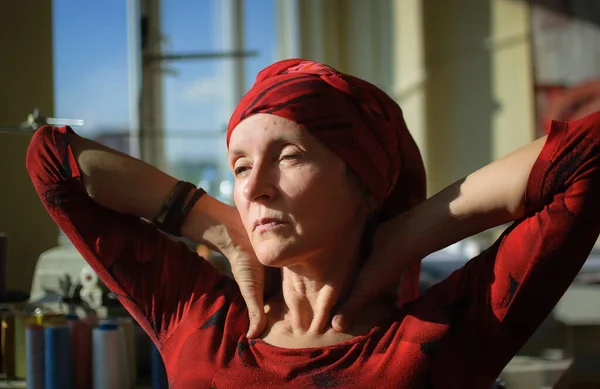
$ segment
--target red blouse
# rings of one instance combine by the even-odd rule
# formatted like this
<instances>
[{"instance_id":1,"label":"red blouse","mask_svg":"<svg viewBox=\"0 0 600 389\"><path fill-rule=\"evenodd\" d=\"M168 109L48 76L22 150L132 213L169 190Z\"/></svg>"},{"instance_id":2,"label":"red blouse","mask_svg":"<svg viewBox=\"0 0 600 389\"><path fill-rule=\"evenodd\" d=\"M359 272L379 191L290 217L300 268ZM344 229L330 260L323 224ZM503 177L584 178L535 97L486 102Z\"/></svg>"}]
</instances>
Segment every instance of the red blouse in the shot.
<instances>
[{"instance_id":1,"label":"red blouse","mask_svg":"<svg viewBox=\"0 0 600 389\"><path fill-rule=\"evenodd\" d=\"M234 281L222 276L182 243L172 240L138 217L114 212L95 203L86 193L66 135L72 129L45 127L35 133L27 154L27 167L39 196L50 214L91 266L158 346L165 362L170 388L366 388L487 388L550 312L583 265L600 232L600 112L578 121L552 123L547 141L531 172L526 193L527 217L508 228L495 244L414 301L397 310L394 320L388 325L374 328L367 334L333 346L298 349L284 349L244 337L248 327L246 306Z\"/></svg>"}]
</instances>

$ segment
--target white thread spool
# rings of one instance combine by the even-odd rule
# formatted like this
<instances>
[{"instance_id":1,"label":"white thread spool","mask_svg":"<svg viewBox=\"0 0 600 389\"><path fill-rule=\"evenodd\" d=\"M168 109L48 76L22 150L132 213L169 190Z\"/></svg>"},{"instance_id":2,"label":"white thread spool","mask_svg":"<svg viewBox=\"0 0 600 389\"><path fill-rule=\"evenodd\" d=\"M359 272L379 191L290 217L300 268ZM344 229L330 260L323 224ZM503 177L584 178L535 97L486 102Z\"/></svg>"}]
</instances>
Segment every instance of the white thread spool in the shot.
<instances>
[{"instance_id":1,"label":"white thread spool","mask_svg":"<svg viewBox=\"0 0 600 389\"><path fill-rule=\"evenodd\" d=\"M127 350L124 331L113 323L103 323L93 330L93 389L130 389L130 381L128 365Z\"/></svg>"}]
</instances>

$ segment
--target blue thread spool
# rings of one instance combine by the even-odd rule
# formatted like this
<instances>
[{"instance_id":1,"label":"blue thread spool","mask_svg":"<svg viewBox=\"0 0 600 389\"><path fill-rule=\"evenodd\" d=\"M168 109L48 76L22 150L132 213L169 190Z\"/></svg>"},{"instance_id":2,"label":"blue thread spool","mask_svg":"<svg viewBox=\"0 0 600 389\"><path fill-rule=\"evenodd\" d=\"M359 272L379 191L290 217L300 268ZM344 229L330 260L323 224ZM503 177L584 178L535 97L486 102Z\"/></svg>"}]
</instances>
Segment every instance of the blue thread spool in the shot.
<instances>
[{"instance_id":1,"label":"blue thread spool","mask_svg":"<svg viewBox=\"0 0 600 389\"><path fill-rule=\"evenodd\" d=\"M26 389L44 389L45 377L45 360L45 352L44 329L41 325L31 324L26 327L25 333L26 353Z\"/></svg>"},{"instance_id":2,"label":"blue thread spool","mask_svg":"<svg viewBox=\"0 0 600 389\"><path fill-rule=\"evenodd\" d=\"M166 371L162 357L156 346L152 343L152 389L167 389L168 387Z\"/></svg>"},{"instance_id":3,"label":"blue thread spool","mask_svg":"<svg viewBox=\"0 0 600 389\"><path fill-rule=\"evenodd\" d=\"M71 351L70 340L70 330L68 326L64 325L57 325L45 327L45 389L72 389Z\"/></svg>"}]
</instances>

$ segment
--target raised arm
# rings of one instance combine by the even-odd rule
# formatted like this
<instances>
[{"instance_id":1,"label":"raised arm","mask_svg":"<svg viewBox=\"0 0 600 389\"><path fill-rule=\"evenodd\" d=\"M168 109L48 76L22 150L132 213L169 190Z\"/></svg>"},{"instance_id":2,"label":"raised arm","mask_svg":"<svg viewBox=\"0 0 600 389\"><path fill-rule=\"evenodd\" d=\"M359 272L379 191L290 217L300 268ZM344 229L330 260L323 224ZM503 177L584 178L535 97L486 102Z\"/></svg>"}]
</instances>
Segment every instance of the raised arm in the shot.
<instances>
[{"instance_id":1,"label":"raised arm","mask_svg":"<svg viewBox=\"0 0 600 389\"><path fill-rule=\"evenodd\" d=\"M343 330L348 328L354 316L360 314L362 306L375 297L388 285L397 283L403 271L413 263L440 249L485 230L521 218L525 212L525 194L530 172L546 140L544 137L484 167L465 178L449 186L434 196L387 222L380 225L373 241L371 257L362 270L351 296L333 319L333 324L336 329Z\"/></svg>"},{"instance_id":2,"label":"raised arm","mask_svg":"<svg viewBox=\"0 0 600 389\"><path fill-rule=\"evenodd\" d=\"M142 161L77 135L70 131L67 137L87 193L95 202L114 211L141 217L150 220L155 217L179 180ZM224 245L221 240L224 236L221 229L213 227L226 225L236 229L239 217L234 209L209 196L203 196L197 203L190 216L182 225L182 236L207 245L216 250L222 250Z\"/></svg>"},{"instance_id":3,"label":"raised arm","mask_svg":"<svg viewBox=\"0 0 600 389\"><path fill-rule=\"evenodd\" d=\"M226 284L210 265L188 249L183 243L174 241L140 218L152 219L160 210L178 180L145 163L80 137L67 127L58 128L44 127L35 132L27 154L27 168L42 201L52 217L107 286L118 295L121 302L156 341L168 336L193 304L208 293L225 293ZM223 243L223 222L235 223L235 210L207 196L202 196L182 228L183 234L189 238L215 246Z\"/></svg>"},{"instance_id":4,"label":"raised arm","mask_svg":"<svg viewBox=\"0 0 600 389\"><path fill-rule=\"evenodd\" d=\"M361 272L351 296L333 320L334 327L342 329L350 323L362 306L386 286L396 281L407 266L433 252L486 229L509 222L515 221L491 247L444 280L430 289L411 306L409 313L425 334L431 326L426 325L434 320L440 339L432 353L428 346L428 356L431 360L433 386L446 386L453 374L468 377L473 387L483 387L494 379L548 315L581 269L600 233L600 112L571 122L553 122L546 137L538 140L466 177L419 205L381 226L375 237L372 256Z\"/></svg>"},{"instance_id":5,"label":"raised arm","mask_svg":"<svg viewBox=\"0 0 600 389\"><path fill-rule=\"evenodd\" d=\"M472 234L502 223L518 219L490 248L427 292L422 300L435 303L448 313L448 333L431 357L436 375L434 384L444 382L449 371L469 365L481 374L472 376L493 379L518 351L551 311L581 269L600 233L600 114L596 113L574 122L553 122L547 138L539 140L469 176L424 204L420 214L413 213L411 237L422 253L429 253Z\"/></svg>"},{"instance_id":6,"label":"raised arm","mask_svg":"<svg viewBox=\"0 0 600 389\"><path fill-rule=\"evenodd\" d=\"M430 199L401 216L402 226L409 225L409 229L402 228L408 242L412 242L410 250L421 258L458 241L493 227L522 218L525 214L528 207L530 212L535 204L526 205L526 194L530 173L547 139L543 137L488 165L446 188Z\"/></svg>"}]
</instances>

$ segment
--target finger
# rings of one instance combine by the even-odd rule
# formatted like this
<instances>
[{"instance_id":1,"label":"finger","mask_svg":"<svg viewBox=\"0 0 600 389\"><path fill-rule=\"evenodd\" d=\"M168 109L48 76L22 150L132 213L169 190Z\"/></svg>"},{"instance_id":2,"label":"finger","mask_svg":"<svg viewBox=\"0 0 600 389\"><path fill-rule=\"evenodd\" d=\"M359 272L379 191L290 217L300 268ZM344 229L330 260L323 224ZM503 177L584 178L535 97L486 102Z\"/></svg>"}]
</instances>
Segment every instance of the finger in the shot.
<instances>
[{"instance_id":1,"label":"finger","mask_svg":"<svg viewBox=\"0 0 600 389\"><path fill-rule=\"evenodd\" d=\"M264 311L264 273L262 268L258 268L251 266L236 264L233 269L233 274L248 309L249 321L249 329L247 335L248 338L254 338L258 336L263 332L266 325L266 317Z\"/></svg>"},{"instance_id":2,"label":"finger","mask_svg":"<svg viewBox=\"0 0 600 389\"><path fill-rule=\"evenodd\" d=\"M248 309L249 321L249 329L247 335L248 338L254 338L259 336L263 331L266 325L266 316L264 312L263 289L264 288L262 276L257 274L255 276L249 275L246 277L240 277L238 274L238 278L244 278L238 282L240 291Z\"/></svg>"},{"instance_id":3,"label":"finger","mask_svg":"<svg viewBox=\"0 0 600 389\"><path fill-rule=\"evenodd\" d=\"M248 309L249 323L250 321L249 328L247 334L247 338L252 339L260 336L264 330L266 325L266 316L264 312L264 304L261 296L255 295L252 297L247 297L242 293Z\"/></svg>"},{"instance_id":4,"label":"finger","mask_svg":"<svg viewBox=\"0 0 600 389\"><path fill-rule=\"evenodd\" d=\"M352 324L355 315L362 307L373 299L386 285L376 280L375 276L376 276L375 270L372 266L364 269L355 284L354 290L338 311L336 313L332 320L332 326L336 331L343 332L348 330Z\"/></svg>"}]
</instances>

